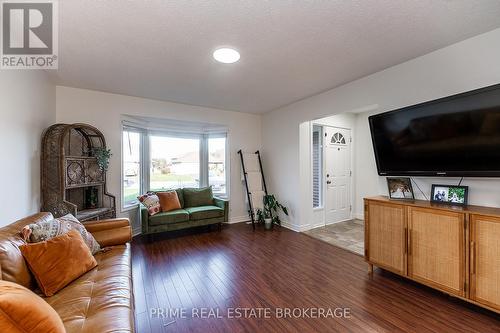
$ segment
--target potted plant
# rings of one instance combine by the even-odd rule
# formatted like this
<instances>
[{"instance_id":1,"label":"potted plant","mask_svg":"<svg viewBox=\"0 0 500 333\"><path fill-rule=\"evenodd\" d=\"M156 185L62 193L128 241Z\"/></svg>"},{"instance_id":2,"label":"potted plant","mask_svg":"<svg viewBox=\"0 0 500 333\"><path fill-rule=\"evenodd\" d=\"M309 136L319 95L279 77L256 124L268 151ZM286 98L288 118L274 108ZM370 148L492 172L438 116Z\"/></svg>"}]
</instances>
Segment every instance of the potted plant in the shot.
<instances>
[{"instance_id":1,"label":"potted plant","mask_svg":"<svg viewBox=\"0 0 500 333\"><path fill-rule=\"evenodd\" d=\"M279 203L276 199L274 195L265 195L263 200L264 202L264 210L258 209L257 212L257 218L259 222L263 222L267 230L271 229L273 224L281 225L281 220L279 216L279 212L281 211L288 216L288 211L286 207Z\"/></svg>"},{"instance_id":2,"label":"potted plant","mask_svg":"<svg viewBox=\"0 0 500 333\"><path fill-rule=\"evenodd\" d=\"M272 219L268 213L268 212L264 210L258 209L256 213L257 217L257 221L261 223L264 223L265 229L267 230L271 229L272 225Z\"/></svg>"},{"instance_id":3,"label":"potted plant","mask_svg":"<svg viewBox=\"0 0 500 333\"><path fill-rule=\"evenodd\" d=\"M99 168L104 172L108 170L109 162L109 160L112 155L111 150L104 147L96 147L91 150L93 157L96 157Z\"/></svg>"}]
</instances>

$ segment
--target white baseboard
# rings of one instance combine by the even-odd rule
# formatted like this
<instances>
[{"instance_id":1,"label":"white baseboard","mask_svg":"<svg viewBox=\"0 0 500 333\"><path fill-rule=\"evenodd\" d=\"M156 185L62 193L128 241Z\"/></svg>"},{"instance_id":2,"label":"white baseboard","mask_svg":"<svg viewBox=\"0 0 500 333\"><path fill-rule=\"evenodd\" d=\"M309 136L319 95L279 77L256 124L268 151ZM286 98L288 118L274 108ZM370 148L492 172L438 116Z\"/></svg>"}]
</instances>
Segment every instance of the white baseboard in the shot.
<instances>
[{"instance_id":1,"label":"white baseboard","mask_svg":"<svg viewBox=\"0 0 500 333\"><path fill-rule=\"evenodd\" d=\"M132 237L139 235L143 232L142 231L140 227L136 228L133 228L132 231Z\"/></svg>"},{"instance_id":2,"label":"white baseboard","mask_svg":"<svg viewBox=\"0 0 500 333\"><path fill-rule=\"evenodd\" d=\"M311 229L311 225L310 224L302 225L291 224L291 223L284 221L282 221L281 226L296 232L302 232Z\"/></svg>"},{"instance_id":3,"label":"white baseboard","mask_svg":"<svg viewBox=\"0 0 500 333\"><path fill-rule=\"evenodd\" d=\"M225 222L225 224L232 224L246 222L251 221L249 216L237 216L235 217L231 217L228 222Z\"/></svg>"},{"instance_id":4,"label":"white baseboard","mask_svg":"<svg viewBox=\"0 0 500 333\"><path fill-rule=\"evenodd\" d=\"M364 214L362 213L354 213L353 216L353 218L361 220L364 220Z\"/></svg>"}]
</instances>

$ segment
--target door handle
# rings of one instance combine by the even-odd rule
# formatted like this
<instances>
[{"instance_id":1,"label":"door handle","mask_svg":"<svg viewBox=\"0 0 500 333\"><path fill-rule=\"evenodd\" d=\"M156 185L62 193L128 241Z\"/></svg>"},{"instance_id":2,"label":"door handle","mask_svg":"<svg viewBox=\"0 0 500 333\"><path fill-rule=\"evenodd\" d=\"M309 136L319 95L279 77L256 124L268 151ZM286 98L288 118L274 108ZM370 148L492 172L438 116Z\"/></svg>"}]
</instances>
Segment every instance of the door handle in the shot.
<instances>
[{"instance_id":1,"label":"door handle","mask_svg":"<svg viewBox=\"0 0 500 333\"><path fill-rule=\"evenodd\" d=\"M329 185L330 183L331 185L331 181L327 180L329 181L325 182Z\"/></svg>"}]
</instances>

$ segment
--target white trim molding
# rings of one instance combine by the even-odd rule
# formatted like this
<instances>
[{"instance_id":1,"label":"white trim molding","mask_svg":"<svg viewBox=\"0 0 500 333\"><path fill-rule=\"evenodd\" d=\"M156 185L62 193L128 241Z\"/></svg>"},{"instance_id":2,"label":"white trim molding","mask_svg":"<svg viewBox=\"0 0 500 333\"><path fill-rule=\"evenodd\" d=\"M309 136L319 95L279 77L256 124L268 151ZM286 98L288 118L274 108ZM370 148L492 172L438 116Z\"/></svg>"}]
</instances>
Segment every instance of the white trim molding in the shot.
<instances>
[{"instance_id":1,"label":"white trim molding","mask_svg":"<svg viewBox=\"0 0 500 333\"><path fill-rule=\"evenodd\" d=\"M284 221L282 221L281 226L296 232L303 232L311 229L311 224L302 225L292 224L288 222Z\"/></svg>"},{"instance_id":2,"label":"white trim molding","mask_svg":"<svg viewBox=\"0 0 500 333\"><path fill-rule=\"evenodd\" d=\"M132 231L132 237L138 236L138 235L142 234L142 232L141 227L136 227L138 228L133 228Z\"/></svg>"},{"instance_id":3,"label":"white trim molding","mask_svg":"<svg viewBox=\"0 0 500 333\"><path fill-rule=\"evenodd\" d=\"M353 213L353 218L355 219L364 220L364 214L362 213Z\"/></svg>"},{"instance_id":4,"label":"white trim molding","mask_svg":"<svg viewBox=\"0 0 500 333\"><path fill-rule=\"evenodd\" d=\"M225 224L234 224L238 223L247 222L251 221L248 215L244 215L246 216L239 216L231 217L228 222L225 222Z\"/></svg>"}]
</instances>

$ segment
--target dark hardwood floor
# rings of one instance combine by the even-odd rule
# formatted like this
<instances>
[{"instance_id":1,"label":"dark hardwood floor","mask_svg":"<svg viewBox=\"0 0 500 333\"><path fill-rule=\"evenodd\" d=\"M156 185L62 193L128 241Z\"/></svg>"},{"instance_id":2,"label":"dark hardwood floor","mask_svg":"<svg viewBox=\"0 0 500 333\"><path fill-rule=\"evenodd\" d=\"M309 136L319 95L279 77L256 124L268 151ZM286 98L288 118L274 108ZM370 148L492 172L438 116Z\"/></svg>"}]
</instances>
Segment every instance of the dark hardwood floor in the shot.
<instances>
[{"instance_id":1,"label":"dark hardwood floor","mask_svg":"<svg viewBox=\"0 0 500 333\"><path fill-rule=\"evenodd\" d=\"M378 269L370 276L367 272L367 266L362 257L302 234L293 232L283 228L267 231L259 228L253 233L250 226L243 224L224 226L222 231L199 229L195 233L159 234L150 239L144 235L134 238L132 246L133 275L137 332L369 332L500 332L500 319L498 315ZM349 308L350 314L349 318L337 317L333 318L327 313L328 318L276 318L276 311L284 308L322 308L326 309ZM228 312L233 308L270 308L271 318L244 318L228 318ZM177 313L177 319L163 318L156 308L186 311L185 314ZM208 311L204 317L216 314L218 308L221 318L192 318L192 311Z\"/></svg>"}]
</instances>

